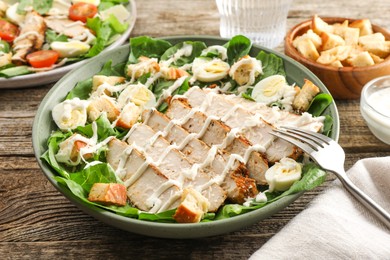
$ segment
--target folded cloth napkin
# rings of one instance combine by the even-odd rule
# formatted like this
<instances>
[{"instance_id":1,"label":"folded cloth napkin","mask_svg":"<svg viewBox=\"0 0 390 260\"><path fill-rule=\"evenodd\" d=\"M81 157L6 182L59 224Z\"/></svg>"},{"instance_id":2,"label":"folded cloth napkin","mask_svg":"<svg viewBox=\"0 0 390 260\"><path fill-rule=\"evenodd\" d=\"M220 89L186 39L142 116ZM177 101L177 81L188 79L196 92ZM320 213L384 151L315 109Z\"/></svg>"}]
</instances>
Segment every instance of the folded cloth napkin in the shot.
<instances>
[{"instance_id":1,"label":"folded cloth napkin","mask_svg":"<svg viewBox=\"0 0 390 260\"><path fill-rule=\"evenodd\" d=\"M339 181L335 180L333 184L311 202L308 207L294 218L279 232L274 236L250 257L251 260L258 259L383 259L390 259L390 230L383 224L348 192ZM347 173L352 182L390 213L390 156L381 158L371 158L358 161Z\"/></svg>"}]
</instances>

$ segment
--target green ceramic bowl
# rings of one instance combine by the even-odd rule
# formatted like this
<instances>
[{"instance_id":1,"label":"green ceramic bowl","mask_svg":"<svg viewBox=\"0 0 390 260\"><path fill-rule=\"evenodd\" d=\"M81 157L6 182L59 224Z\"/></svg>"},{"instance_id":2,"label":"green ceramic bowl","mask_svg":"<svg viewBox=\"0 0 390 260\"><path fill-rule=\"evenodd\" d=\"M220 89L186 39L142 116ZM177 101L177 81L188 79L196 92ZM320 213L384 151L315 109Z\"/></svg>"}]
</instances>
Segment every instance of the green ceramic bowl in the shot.
<instances>
[{"instance_id":1,"label":"green ceramic bowl","mask_svg":"<svg viewBox=\"0 0 390 260\"><path fill-rule=\"evenodd\" d=\"M35 155L40 166L45 175L57 190L83 211L101 221L121 229L144 235L166 238L195 238L213 236L238 230L251 225L271 216L286 207L303 194L301 193L291 195L283 198L264 207L242 215L227 219L210 222L206 222L190 224L164 223L157 223L139 220L121 216L94 206L85 203L71 193L68 189L61 186L54 180L55 172L45 163L39 158L47 149L47 140L52 131L57 128L51 117L51 110L58 103L62 102L67 93L80 81L89 78L99 71L106 61L112 60L113 65L127 60L129 53L129 45L126 45L112 50L92 59L83 66L72 71L67 74L59 81L55 85L49 92L41 103L36 115L33 125L32 139ZM316 76L303 66L289 57L269 49L254 45L249 55L254 56L261 50L274 54L282 58L284 61L287 79L290 83L295 82L301 86L305 78L310 80L314 83L325 93L329 93L325 86ZM174 44L187 40L197 40L205 42L208 45L221 45L229 41L223 38L207 36L179 36L177 37L168 37L162 38ZM334 121L331 137L337 141L339 136L339 121L338 112L334 102L325 112L333 117Z\"/></svg>"}]
</instances>

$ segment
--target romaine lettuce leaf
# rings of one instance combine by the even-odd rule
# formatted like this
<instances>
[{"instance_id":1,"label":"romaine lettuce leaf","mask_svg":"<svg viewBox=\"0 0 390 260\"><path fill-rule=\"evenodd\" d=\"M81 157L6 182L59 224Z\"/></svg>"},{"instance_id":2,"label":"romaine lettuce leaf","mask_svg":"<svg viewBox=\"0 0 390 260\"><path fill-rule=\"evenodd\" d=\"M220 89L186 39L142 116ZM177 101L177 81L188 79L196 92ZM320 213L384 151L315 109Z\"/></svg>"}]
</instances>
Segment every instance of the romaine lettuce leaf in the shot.
<instances>
[{"instance_id":1,"label":"romaine lettuce leaf","mask_svg":"<svg viewBox=\"0 0 390 260\"><path fill-rule=\"evenodd\" d=\"M172 46L169 42L164 40L156 39L146 36L142 36L138 37L135 37L130 39L130 51L131 49L129 56L128 63L137 63L139 57L143 56L151 58L155 58L160 59L161 55L163 55L165 51L171 47Z\"/></svg>"},{"instance_id":2,"label":"romaine lettuce leaf","mask_svg":"<svg viewBox=\"0 0 390 260\"><path fill-rule=\"evenodd\" d=\"M181 56L173 61L173 65L179 67L189 63L192 63L195 58L200 56L202 51L206 48L206 46L204 42L196 41L186 41L177 44L174 46L166 50L164 54L161 56L161 60L167 60L171 58L176 52L184 47L182 46L188 45L192 45L192 50L191 55L187 56Z\"/></svg>"},{"instance_id":3,"label":"romaine lettuce leaf","mask_svg":"<svg viewBox=\"0 0 390 260\"><path fill-rule=\"evenodd\" d=\"M242 35L238 35L238 36L233 37L229 42L224 45L227 49L228 63L231 65L242 57L248 54L251 48L251 41L246 37Z\"/></svg>"}]
</instances>

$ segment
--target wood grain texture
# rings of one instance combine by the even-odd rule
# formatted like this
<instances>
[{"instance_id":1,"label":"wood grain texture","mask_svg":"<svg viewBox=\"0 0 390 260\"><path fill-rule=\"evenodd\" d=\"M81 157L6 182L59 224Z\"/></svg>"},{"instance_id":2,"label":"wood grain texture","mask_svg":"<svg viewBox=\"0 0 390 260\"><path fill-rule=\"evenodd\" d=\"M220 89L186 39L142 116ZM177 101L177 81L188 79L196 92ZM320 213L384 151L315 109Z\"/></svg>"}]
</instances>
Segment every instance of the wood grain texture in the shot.
<instances>
[{"instance_id":1,"label":"wood grain texture","mask_svg":"<svg viewBox=\"0 0 390 260\"><path fill-rule=\"evenodd\" d=\"M330 174L325 184L305 194L288 207L273 216L245 229L225 235L201 239L179 240L160 239L142 236L120 230L105 224L84 213L72 204L54 188L41 172L34 156L31 141L31 130L34 117L40 102L53 85L47 85L29 89L0 90L0 259L166 259L246 259L275 234L281 230L291 219L305 209L312 199L333 183L334 176ZM219 35L219 21L214 0L167 0L163 1L153 0L145 1L137 0L138 18L132 36L146 35L155 36L186 35L192 34L203 35ZM356 18L370 18L376 24L390 28L390 20L385 10L390 10L390 1L370 0L356 1L352 4L346 0L311 1L307 0L294 0L289 15L287 29L317 13L321 16L342 16ZM359 111L359 100L336 102L340 115L340 143L347 153L345 167L349 168L359 159L378 156L386 156L390 154L390 147L377 140L369 131ZM283 44L276 49L283 52Z\"/></svg>"}]
</instances>

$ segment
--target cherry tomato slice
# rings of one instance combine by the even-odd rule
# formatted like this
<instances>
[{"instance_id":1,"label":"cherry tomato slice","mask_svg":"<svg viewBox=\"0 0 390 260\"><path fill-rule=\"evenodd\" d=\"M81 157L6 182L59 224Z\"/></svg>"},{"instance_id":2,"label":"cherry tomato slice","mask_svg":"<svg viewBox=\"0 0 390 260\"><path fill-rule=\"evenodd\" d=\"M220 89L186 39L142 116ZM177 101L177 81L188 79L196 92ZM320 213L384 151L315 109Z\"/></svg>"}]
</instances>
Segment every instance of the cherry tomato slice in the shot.
<instances>
[{"instance_id":1,"label":"cherry tomato slice","mask_svg":"<svg viewBox=\"0 0 390 260\"><path fill-rule=\"evenodd\" d=\"M28 54L26 57L27 60L32 67L37 68L51 67L54 63L55 64L59 57L59 53L53 50L41 50Z\"/></svg>"},{"instance_id":2,"label":"cherry tomato slice","mask_svg":"<svg viewBox=\"0 0 390 260\"><path fill-rule=\"evenodd\" d=\"M69 10L69 18L74 21L81 21L85 23L87 20L87 18L92 18L96 15L98 11L97 6L87 3L83 2L79 2L72 5Z\"/></svg>"},{"instance_id":3,"label":"cherry tomato slice","mask_svg":"<svg viewBox=\"0 0 390 260\"><path fill-rule=\"evenodd\" d=\"M0 20L0 38L5 41L10 42L11 42L15 39L19 32L19 30L17 26L9 22L4 20Z\"/></svg>"}]
</instances>

